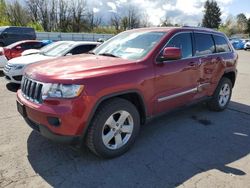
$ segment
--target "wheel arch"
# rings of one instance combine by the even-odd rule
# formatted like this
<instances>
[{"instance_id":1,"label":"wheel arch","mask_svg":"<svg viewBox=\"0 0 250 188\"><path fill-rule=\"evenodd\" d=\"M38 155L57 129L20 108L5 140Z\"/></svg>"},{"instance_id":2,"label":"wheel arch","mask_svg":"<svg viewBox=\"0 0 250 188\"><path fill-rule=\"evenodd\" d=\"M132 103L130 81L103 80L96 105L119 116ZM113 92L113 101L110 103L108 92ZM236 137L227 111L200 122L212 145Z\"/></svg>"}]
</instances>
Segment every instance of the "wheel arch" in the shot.
<instances>
[{"instance_id":1,"label":"wheel arch","mask_svg":"<svg viewBox=\"0 0 250 188\"><path fill-rule=\"evenodd\" d=\"M145 124L146 122L147 110L146 103L145 103L143 95L137 90L130 90L128 91L124 91L111 94L103 96L97 101L94 107L91 112L87 122L86 126L83 131L83 137L84 139L86 135L90 126L92 119L93 119L96 112L101 105L109 100L116 98L122 98L129 101L130 102L135 105L140 115L140 124Z\"/></svg>"},{"instance_id":2,"label":"wheel arch","mask_svg":"<svg viewBox=\"0 0 250 188\"><path fill-rule=\"evenodd\" d=\"M236 79L236 73L233 71L228 71L230 72L225 72L222 77L225 77L231 80L232 84L232 87L234 87Z\"/></svg>"}]
</instances>

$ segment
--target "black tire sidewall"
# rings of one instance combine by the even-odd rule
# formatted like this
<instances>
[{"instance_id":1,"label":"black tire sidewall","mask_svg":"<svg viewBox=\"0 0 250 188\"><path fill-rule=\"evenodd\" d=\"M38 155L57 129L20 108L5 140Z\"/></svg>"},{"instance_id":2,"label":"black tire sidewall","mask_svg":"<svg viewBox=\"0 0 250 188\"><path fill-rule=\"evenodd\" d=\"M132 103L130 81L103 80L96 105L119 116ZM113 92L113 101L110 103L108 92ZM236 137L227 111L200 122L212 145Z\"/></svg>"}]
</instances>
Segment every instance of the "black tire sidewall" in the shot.
<instances>
[{"instance_id":1,"label":"black tire sidewall","mask_svg":"<svg viewBox=\"0 0 250 188\"><path fill-rule=\"evenodd\" d=\"M120 102L107 104L105 104L109 106L107 109L107 106L104 107L105 109L104 113L96 115L100 117L98 119L94 120L94 123L95 129L93 137L93 141L95 149L95 150L98 154L99 155L106 158L110 158L118 156L126 152L133 144L138 133L140 128L140 121L139 114L136 108L133 104L128 101L119 99L119 101ZM107 148L104 144L102 140L102 135L103 127L108 118L114 113L123 110L128 112L132 115L134 125L132 134L129 140L125 145L120 148L116 150L114 150Z\"/></svg>"},{"instance_id":2,"label":"black tire sidewall","mask_svg":"<svg viewBox=\"0 0 250 188\"><path fill-rule=\"evenodd\" d=\"M228 105L230 101L232 94L232 83L230 79L223 77L220 82L217 88L213 97L213 103L215 103L215 110L220 111L221 111L227 108ZM230 88L230 94L229 98L227 102L224 106L221 106L219 103L220 92L222 88L225 84L228 84Z\"/></svg>"}]
</instances>

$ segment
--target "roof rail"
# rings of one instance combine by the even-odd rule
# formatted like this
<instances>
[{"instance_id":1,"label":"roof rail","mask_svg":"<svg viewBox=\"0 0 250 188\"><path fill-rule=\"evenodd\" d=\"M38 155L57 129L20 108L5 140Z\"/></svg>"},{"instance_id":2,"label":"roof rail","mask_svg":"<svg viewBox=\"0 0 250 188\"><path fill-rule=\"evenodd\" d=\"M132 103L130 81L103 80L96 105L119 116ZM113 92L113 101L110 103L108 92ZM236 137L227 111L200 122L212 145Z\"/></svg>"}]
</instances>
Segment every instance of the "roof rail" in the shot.
<instances>
[{"instance_id":1,"label":"roof rail","mask_svg":"<svg viewBox=\"0 0 250 188\"><path fill-rule=\"evenodd\" d=\"M205 27L195 26L185 26L187 25L181 27L186 28L190 28L199 29L203 29L213 31L215 31L215 29Z\"/></svg>"}]
</instances>

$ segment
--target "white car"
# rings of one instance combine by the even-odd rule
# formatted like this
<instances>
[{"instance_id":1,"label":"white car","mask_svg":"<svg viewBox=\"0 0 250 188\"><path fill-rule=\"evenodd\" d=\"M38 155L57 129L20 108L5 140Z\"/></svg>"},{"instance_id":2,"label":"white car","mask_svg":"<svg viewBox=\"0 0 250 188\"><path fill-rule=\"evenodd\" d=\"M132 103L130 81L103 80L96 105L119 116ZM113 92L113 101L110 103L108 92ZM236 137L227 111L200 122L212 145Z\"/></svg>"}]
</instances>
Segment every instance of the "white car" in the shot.
<instances>
[{"instance_id":1,"label":"white car","mask_svg":"<svg viewBox=\"0 0 250 188\"><path fill-rule=\"evenodd\" d=\"M21 53L21 56L25 56L35 54L39 54L42 50L42 52L46 52L55 47L56 46L61 45L59 44L64 43L68 41L59 41L57 42L56 42L49 44L45 46L40 49L30 49L26 50Z\"/></svg>"},{"instance_id":2,"label":"white car","mask_svg":"<svg viewBox=\"0 0 250 188\"><path fill-rule=\"evenodd\" d=\"M250 49L250 41L249 41L247 42L246 42L244 46L244 50L246 50Z\"/></svg>"},{"instance_id":3,"label":"white car","mask_svg":"<svg viewBox=\"0 0 250 188\"><path fill-rule=\"evenodd\" d=\"M46 51L40 51L40 53L36 54L18 57L10 60L6 66L5 66L3 71L7 80L12 83L20 84L21 82L24 69L30 64L37 63L43 60L53 59L64 56L69 55L74 55L84 53L86 53L92 50L98 45L101 43L95 42L85 42L65 41L63 42L59 42L59 45L55 45L53 48Z\"/></svg>"},{"instance_id":4,"label":"white car","mask_svg":"<svg viewBox=\"0 0 250 188\"><path fill-rule=\"evenodd\" d=\"M4 54L3 48L1 46L0 49L0 70L3 70L4 66L6 65L8 61Z\"/></svg>"}]
</instances>

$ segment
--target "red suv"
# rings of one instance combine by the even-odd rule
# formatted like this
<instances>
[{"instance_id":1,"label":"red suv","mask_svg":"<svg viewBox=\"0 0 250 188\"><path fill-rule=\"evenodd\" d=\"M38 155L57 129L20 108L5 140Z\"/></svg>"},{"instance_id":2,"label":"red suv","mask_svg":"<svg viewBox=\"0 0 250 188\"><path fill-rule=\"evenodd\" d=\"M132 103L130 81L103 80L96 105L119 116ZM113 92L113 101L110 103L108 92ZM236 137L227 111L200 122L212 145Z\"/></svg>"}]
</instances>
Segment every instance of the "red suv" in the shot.
<instances>
[{"instance_id":1,"label":"red suv","mask_svg":"<svg viewBox=\"0 0 250 188\"><path fill-rule=\"evenodd\" d=\"M3 48L4 50L4 54L8 60L12 59L13 58L21 56L21 53L26 50L31 49L39 49L44 46L44 43L40 41L32 40L27 40L23 41L20 41L12 44Z\"/></svg>"},{"instance_id":2,"label":"red suv","mask_svg":"<svg viewBox=\"0 0 250 188\"><path fill-rule=\"evenodd\" d=\"M99 156L107 158L118 156L127 151L134 142L140 128L148 119L181 106L205 100L211 110L220 111L224 110L229 103L237 72L236 68L238 56L224 34L204 28L195 28L183 27L181 28L151 28L131 30L121 33L99 46L90 54L66 57L54 60L50 60L29 66L26 70L21 87L17 94L17 104L18 110L31 127L45 137L53 140L71 144L86 143L90 150Z\"/></svg>"}]
</instances>

